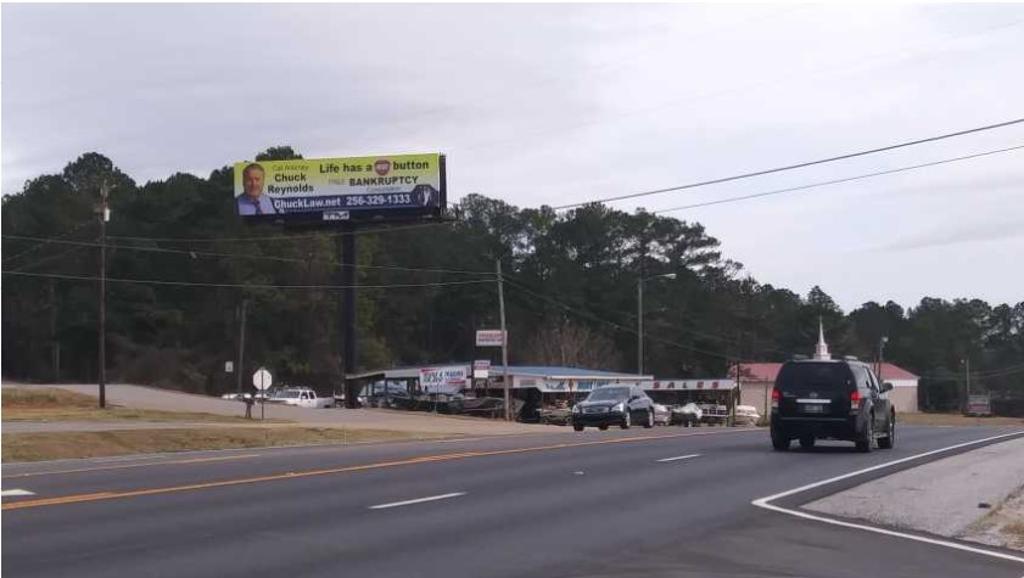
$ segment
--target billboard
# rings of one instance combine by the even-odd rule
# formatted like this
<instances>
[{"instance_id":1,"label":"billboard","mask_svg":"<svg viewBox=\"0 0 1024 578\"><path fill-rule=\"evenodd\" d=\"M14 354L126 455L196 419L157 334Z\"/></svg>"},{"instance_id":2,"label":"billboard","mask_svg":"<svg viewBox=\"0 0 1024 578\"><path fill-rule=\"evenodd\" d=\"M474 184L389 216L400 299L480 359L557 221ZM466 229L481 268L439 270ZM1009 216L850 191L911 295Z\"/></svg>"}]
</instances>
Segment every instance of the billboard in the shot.
<instances>
[{"instance_id":1,"label":"billboard","mask_svg":"<svg viewBox=\"0 0 1024 578\"><path fill-rule=\"evenodd\" d=\"M421 368L419 377L421 390L426 393L445 393L450 394L455 393L467 387L470 373L469 367L462 365L426 368Z\"/></svg>"},{"instance_id":2,"label":"billboard","mask_svg":"<svg viewBox=\"0 0 1024 578\"><path fill-rule=\"evenodd\" d=\"M237 213L247 220L266 221L313 221L325 222L398 219L440 215L446 205L444 156L436 153L273 161L241 162L234 164L234 195Z\"/></svg>"}]
</instances>

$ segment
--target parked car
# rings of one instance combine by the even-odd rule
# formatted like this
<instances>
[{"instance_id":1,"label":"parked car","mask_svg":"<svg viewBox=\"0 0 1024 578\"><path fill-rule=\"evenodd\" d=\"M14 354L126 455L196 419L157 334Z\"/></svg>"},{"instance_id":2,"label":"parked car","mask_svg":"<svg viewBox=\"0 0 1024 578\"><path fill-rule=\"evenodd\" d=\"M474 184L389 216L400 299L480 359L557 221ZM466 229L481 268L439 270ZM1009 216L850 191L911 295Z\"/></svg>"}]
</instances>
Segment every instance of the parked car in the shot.
<instances>
[{"instance_id":1,"label":"parked car","mask_svg":"<svg viewBox=\"0 0 1024 578\"><path fill-rule=\"evenodd\" d=\"M835 439L855 442L857 449L868 453L876 446L887 449L893 447L896 435L896 415L892 404L885 394L893 388L890 383L879 384L869 365L855 360L794 360L785 363L778 374L772 394L770 431L773 448L778 451L788 450L791 440L798 439L804 449L812 447L817 439Z\"/></svg>"},{"instance_id":2,"label":"parked car","mask_svg":"<svg viewBox=\"0 0 1024 578\"><path fill-rule=\"evenodd\" d=\"M674 407L672 411L672 421L671 423L687 427L692 427L699 424L703 416L703 410L695 403L690 402L682 406Z\"/></svg>"},{"instance_id":3,"label":"parked car","mask_svg":"<svg viewBox=\"0 0 1024 578\"><path fill-rule=\"evenodd\" d=\"M266 400L269 402L278 403L300 407L315 408L329 408L334 407L334 397L319 397L313 389L306 387L283 388L274 394L276 395Z\"/></svg>"},{"instance_id":4,"label":"parked car","mask_svg":"<svg viewBox=\"0 0 1024 578\"><path fill-rule=\"evenodd\" d=\"M567 425L571 423L572 416L570 408L551 407L539 408L539 423L559 425Z\"/></svg>"},{"instance_id":5,"label":"parked car","mask_svg":"<svg viewBox=\"0 0 1024 578\"><path fill-rule=\"evenodd\" d=\"M669 407L662 404L655 403L653 406L655 413L655 425L669 425L672 418L672 412Z\"/></svg>"},{"instance_id":6,"label":"parked car","mask_svg":"<svg viewBox=\"0 0 1024 578\"><path fill-rule=\"evenodd\" d=\"M746 405L737 405L735 411L735 425L746 425L753 426L757 424L761 417L756 408L757 407Z\"/></svg>"},{"instance_id":7,"label":"parked car","mask_svg":"<svg viewBox=\"0 0 1024 578\"><path fill-rule=\"evenodd\" d=\"M572 421L575 431L581 431L587 426L595 426L605 431L610 425L618 425L623 429L627 429L636 422L647 428L653 427L655 422L655 412L652 401L638 386L609 385L593 390L586 399L576 404L572 411Z\"/></svg>"}]
</instances>

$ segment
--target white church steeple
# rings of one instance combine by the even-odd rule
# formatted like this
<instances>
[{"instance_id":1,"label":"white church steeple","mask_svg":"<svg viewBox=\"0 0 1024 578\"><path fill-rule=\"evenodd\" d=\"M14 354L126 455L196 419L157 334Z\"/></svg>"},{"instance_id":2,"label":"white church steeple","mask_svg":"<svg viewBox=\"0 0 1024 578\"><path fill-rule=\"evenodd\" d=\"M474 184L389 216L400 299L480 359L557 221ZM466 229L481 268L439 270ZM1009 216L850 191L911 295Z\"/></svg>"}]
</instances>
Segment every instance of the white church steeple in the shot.
<instances>
[{"instance_id":1,"label":"white church steeple","mask_svg":"<svg viewBox=\"0 0 1024 578\"><path fill-rule=\"evenodd\" d=\"M814 359L819 360L830 360L831 356L826 342L824 337L822 321L819 315L819 338L814 355Z\"/></svg>"}]
</instances>

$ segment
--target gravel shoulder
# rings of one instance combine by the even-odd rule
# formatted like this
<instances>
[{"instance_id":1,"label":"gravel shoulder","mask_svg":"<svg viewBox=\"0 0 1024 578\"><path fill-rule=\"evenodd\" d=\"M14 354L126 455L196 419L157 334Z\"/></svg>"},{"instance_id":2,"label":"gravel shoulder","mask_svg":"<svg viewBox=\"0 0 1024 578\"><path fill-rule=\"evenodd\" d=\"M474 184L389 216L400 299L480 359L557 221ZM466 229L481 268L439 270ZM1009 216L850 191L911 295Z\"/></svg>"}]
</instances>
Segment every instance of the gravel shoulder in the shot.
<instances>
[{"instance_id":1,"label":"gravel shoulder","mask_svg":"<svg viewBox=\"0 0 1024 578\"><path fill-rule=\"evenodd\" d=\"M1018 528L1024 520L1024 439L1018 438L933 462L864 484L805 505L805 509L843 517L865 520L875 524L901 529L918 531L1009 548L1024 549L1024 528Z\"/></svg>"},{"instance_id":2,"label":"gravel shoulder","mask_svg":"<svg viewBox=\"0 0 1024 578\"><path fill-rule=\"evenodd\" d=\"M564 433L572 428L535 424L510 423L498 420L381 409L311 409L269 404L264 408L266 419L290 422L294 425L325 428L355 428L406 432L419 434L470 435L476 436L533 433ZM107 388L107 400L112 404L132 409L210 414L237 418L244 414L244 403L204 395L192 394L151 387L125 384L110 384ZM95 397L97 393L97 385L90 384L27 385L4 383L3 387L34 388L57 388ZM260 415L260 407L253 408L254 415ZM14 421L3 424L5 430ZM54 430L60 430L62 426L55 426Z\"/></svg>"}]
</instances>

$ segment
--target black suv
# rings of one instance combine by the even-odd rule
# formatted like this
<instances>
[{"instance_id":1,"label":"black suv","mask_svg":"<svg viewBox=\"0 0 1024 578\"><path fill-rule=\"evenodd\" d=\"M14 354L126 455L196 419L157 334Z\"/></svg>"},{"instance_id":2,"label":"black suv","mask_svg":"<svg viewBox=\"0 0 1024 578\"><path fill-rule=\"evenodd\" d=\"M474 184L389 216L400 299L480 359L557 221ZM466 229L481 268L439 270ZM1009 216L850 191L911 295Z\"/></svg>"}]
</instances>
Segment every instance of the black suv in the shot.
<instances>
[{"instance_id":1,"label":"black suv","mask_svg":"<svg viewBox=\"0 0 1024 578\"><path fill-rule=\"evenodd\" d=\"M653 402L638 386L610 385L593 390L586 399L573 406L571 417L572 425L576 431L582 431L585 426L595 426L602 430L608 429L609 425L618 425L623 429L628 429L633 423L642 424L646 429L654 426L655 411L653 407Z\"/></svg>"},{"instance_id":2,"label":"black suv","mask_svg":"<svg viewBox=\"0 0 1024 578\"><path fill-rule=\"evenodd\" d=\"M868 453L876 446L887 449L894 446L896 431L896 415L892 404L885 394L893 388L891 383L880 384L868 364L852 360L793 360L782 365L772 392L771 421L771 439L774 450L787 451L792 439L798 439L803 449L813 447L816 439L835 439L855 442L857 449Z\"/></svg>"}]
</instances>

